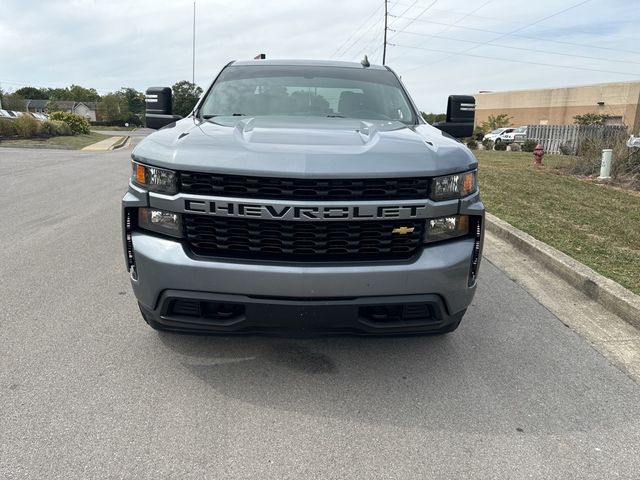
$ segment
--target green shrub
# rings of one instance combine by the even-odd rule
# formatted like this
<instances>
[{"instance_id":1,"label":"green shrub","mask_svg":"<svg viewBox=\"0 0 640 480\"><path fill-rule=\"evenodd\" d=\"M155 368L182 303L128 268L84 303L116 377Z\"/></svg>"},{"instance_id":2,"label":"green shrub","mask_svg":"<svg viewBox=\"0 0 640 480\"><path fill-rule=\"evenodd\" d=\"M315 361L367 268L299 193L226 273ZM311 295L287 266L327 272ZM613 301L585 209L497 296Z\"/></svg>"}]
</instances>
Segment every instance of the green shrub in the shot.
<instances>
[{"instance_id":1,"label":"green shrub","mask_svg":"<svg viewBox=\"0 0 640 480\"><path fill-rule=\"evenodd\" d=\"M468 140L466 144L469 149L473 150L477 149L478 145L478 143L475 139L471 138L473 139Z\"/></svg>"},{"instance_id":2,"label":"green shrub","mask_svg":"<svg viewBox=\"0 0 640 480\"><path fill-rule=\"evenodd\" d=\"M499 142L494 145L494 150L499 151L506 151L507 147L507 145L503 142Z\"/></svg>"},{"instance_id":3,"label":"green shrub","mask_svg":"<svg viewBox=\"0 0 640 480\"><path fill-rule=\"evenodd\" d=\"M521 147L520 144L516 143L512 143L510 146L511 151L515 152L519 152L521 151Z\"/></svg>"},{"instance_id":4,"label":"green shrub","mask_svg":"<svg viewBox=\"0 0 640 480\"><path fill-rule=\"evenodd\" d=\"M70 136L74 134L68 124L62 121L58 120L49 120L42 123L42 131L49 136Z\"/></svg>"},{"instance_id":5,"label":"green shrub","mask_svg":"<svg viewBox=\"0 0 640 480\"><path fill-rule=\"evenodd\" d=\"M56 120L65 122L70 128L73 134L90 134L90 125L88 121L83 117L79 115L73 113L67 112L52 112L49 116L49 120Z\"/></svg>"},{"instance_id":6,"label":"green shrub","mask_svg":"<svg viewBox=\"0 0 640 480\"><path fill-rule=\"evenodd\" d=\"M522 151L527 152L533 152L537 144L536 140L528 139L526 140L525 140L522 146Z\"/></svg>"},{"instance_id":7,"label":"green shrub","mask_svg":"<svg viewBox=\"0 0 640 480\"><path fill-rule=\"evenodd\" d=\"M13 121L16 134L21 137L30 138L36 136L40 131L41 126L39 121L27 114L23 114L25 115L20 116Z\"/></svg>"},{"instance_id":8,"label":"green shrub","mask_svg":"<svg viewBox=\"0 0 640 480\"><path fill-rule=\"evenodd\" d=\"M482 141L484 136L487 132L483 129L479 127L475 127L474 131L473 132L473 137L476 141L480 142Z\"/></svg>"},{"instance_id":9,"label":"green shrub","mask_svg":"<svg viewBox=\"0 0 640 480\"><path fill-rule=\"evenodd\" d=\"M16 133L14 123L14 121L8 119L0 118L0 137L13 137Z\"/></svg>"},{"instance_id":10,"label":"green shrub","mask_svg":"<svg viewBox=\"0 0 640 480\"><path fill-rule=\"evenodd\" d=\"M494 142L493 141L488 139L484 139L483 141L482 139L482 144L486 150L493 150L494 146Z\"/></svg>"},{"instance_id":11,"label":"green shrub","mask_svg":"<svg viewBox=\"0 0 640 480\"><path fill-rule=\"evenodd\" d=\"M572 149L569 145L565 144L562 144L559 146L559 150L562 155L572 155L573 153Z\"/></svg>"}]
</instances>

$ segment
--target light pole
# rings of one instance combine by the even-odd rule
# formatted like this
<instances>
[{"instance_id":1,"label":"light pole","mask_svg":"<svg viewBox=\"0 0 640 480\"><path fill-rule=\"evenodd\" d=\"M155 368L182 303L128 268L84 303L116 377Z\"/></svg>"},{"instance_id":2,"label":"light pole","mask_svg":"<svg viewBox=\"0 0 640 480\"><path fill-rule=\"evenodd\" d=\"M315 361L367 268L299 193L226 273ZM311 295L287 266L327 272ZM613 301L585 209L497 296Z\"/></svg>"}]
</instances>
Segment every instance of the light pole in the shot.
<instances>
[{"instance_id":1,"label":"light pole","mask_svg":"<svg viewBox=\"0 0 640 480\"><path fill-rule=\"evenodd\" d=\"M384 39L382 64L385 65L386 58L387 36L387 29L388 7L388 0L384 0L385 7L384 28Z\"/></svg>"}]
</instances>

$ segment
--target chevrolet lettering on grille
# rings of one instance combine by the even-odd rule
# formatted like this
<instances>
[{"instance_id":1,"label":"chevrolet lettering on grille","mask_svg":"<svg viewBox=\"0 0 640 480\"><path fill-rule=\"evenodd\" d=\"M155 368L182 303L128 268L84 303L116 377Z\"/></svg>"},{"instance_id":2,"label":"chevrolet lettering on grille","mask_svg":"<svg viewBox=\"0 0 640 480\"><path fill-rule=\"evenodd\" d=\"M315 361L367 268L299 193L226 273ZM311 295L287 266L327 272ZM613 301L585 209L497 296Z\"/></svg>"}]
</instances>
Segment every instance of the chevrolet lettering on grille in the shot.
<instances>
[{"instance_id":1,"label":"chevrolet lettering on grille","mask_svg":"<svg viewBox=\"0 0 640 480\"><path fill-rule=\"evenodd\" d=\"M428 218L428 205L420 203L393 205L311 205L306 204L302 206L296 205L266 204L220 201L208 201L185 199L184 211L188 213L198 213L226 217L253 218L267 220L326 221L349 220L417 219Z\"/></svg>"}]
</instances>

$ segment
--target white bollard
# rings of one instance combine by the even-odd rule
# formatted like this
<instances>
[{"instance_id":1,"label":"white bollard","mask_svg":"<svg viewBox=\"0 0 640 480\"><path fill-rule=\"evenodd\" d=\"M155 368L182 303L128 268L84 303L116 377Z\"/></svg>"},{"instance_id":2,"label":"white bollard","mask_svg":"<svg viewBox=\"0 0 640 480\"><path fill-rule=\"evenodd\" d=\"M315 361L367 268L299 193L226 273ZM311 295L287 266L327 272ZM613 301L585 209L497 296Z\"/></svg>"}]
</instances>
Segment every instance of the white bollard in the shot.
<instances>
[{"instance_id":1,"label":"white bollard","mask_svg":"<svg viewBox=\"0 0 640 480\"><path fill-rule=\"evenodd\" d=\"M600 180L611 180L610 173L612 161L612 149L603 149L602 152L601 168L600 175L598 178Z\"/></svg>"}]
</instances>

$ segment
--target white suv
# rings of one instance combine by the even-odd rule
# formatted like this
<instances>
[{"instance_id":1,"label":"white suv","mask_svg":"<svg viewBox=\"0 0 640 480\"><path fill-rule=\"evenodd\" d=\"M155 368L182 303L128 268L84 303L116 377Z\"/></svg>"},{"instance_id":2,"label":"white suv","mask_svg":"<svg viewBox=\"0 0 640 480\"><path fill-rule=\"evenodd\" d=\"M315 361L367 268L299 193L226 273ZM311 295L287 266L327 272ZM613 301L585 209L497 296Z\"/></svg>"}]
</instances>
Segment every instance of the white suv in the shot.
<instances>
[{"instance_id":1,"label":"white suv","mask_svg":"<svg viewBox=\"0 0 640 480\"><path fill-rule=\"evenodd\" d=\"M499 128L487 134L483 137L483 141L486 140L490 140L498 144L501 140L501 135L512 132L512 131L516 129L508 127L503 127L505 128Z\"/></svg>"},{"instance_id":2,"label":"white suv","mask_svg":"<svg viewBox=\"0 0 640 480\"><path fill-rule=\"evenodd\" d=\"M508 129L499 136L496 142L500 141L506 144L517 143L522 143L526 140L527 134L527 126L522 126L515 129Z\"/></svg>"}]
</instances>

